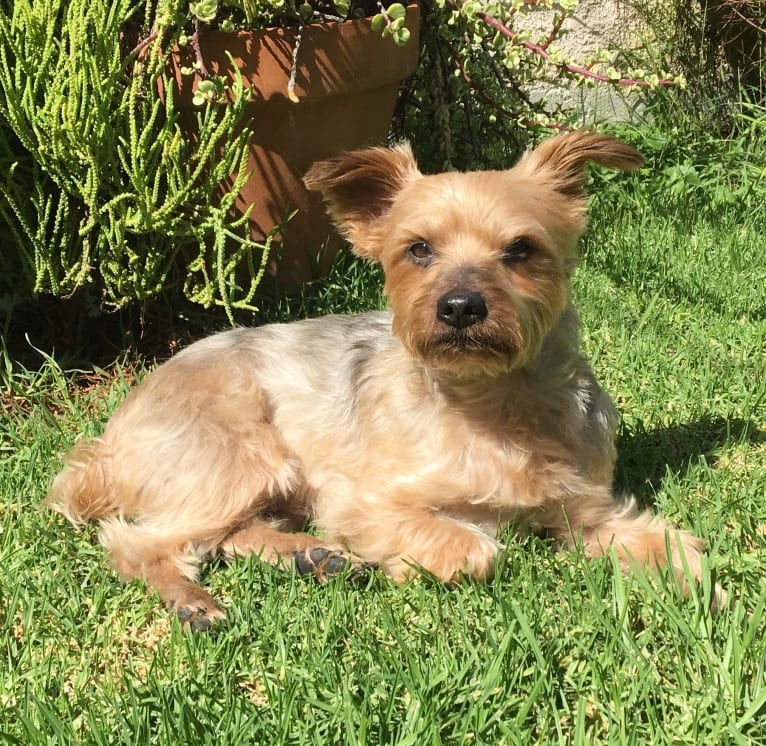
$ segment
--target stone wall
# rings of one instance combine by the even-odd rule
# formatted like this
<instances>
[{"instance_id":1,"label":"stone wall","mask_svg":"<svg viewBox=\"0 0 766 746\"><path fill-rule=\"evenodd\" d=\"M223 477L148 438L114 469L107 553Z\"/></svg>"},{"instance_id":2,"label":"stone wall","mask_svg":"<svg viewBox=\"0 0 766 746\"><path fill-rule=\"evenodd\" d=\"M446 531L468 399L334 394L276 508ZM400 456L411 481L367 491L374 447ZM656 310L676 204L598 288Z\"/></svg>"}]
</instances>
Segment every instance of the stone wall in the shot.
<instances>
[{"instance_id":1,"label":"stone wall","mask_svg":"<svg viewBox=\"0 0 766 746\"><path fill-rule=\"evenodd\" d=\"M645 46L647 33L631 8L620 0L582 0L572 17L565 22L563 27L564 33L558 45L567 58L579 62L587 62L598 49L641 49ZM548 111L583 111L582 125L607 120L630 120L638 118L640 113L635 110L635 101L621 87L608 84L599 84L589 87L556 79L552 75L539 81L528 90L533 100L544 100ZM546 32L551 28L553 12L549 10L533 10L516 25L534 31ZM613 59L614 65L619 69L619 60Z\"/></svg>"}]
</instances>

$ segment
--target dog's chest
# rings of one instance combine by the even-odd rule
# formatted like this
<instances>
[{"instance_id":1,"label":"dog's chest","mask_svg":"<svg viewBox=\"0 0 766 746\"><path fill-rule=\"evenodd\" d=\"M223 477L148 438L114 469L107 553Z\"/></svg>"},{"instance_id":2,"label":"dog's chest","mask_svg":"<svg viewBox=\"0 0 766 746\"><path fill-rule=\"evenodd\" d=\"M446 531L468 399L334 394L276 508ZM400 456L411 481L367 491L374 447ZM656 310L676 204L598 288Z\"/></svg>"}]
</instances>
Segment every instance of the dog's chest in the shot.
<instances>
[{"instance_id":1,"label":"dog's chest","mask_svg":"<svg viewBox=\"0 0 766 746\"><path fill-rule=\"evenodd\" d=\"M430 506L451 510L467 505L493 512L536 508L545 502L547 493L545 486L554 463L559 471L570 468L565 464L572 459L568 449L559 439L534 429L528 421L489 407L460 408L448 405L443 398L400 382L390 396L379 395L373 404L368 404L359 422L359 443L364 445L358 476L406 489L415 483Z\"/></svg>"},{"instance_id":2,"label":"dog's chest","mask_svg":"<svg viewBox=\"0 0 766 746\"><path fill-rule=\"evenodd\" d=\"M541 405L519 407L489 390L467 398L450 396L429 381L402 346L391 338L387 314L369 314L358 317L339 317L277 328L258 352L258 376L272 406L273 423L302 464L307 481L317 490L416 490L435 506L470 504L492 508L534 508L543 502L551 463L572 461L572 455L554 430L563 416L546 413Z\"/></svg>"}]
</instances>

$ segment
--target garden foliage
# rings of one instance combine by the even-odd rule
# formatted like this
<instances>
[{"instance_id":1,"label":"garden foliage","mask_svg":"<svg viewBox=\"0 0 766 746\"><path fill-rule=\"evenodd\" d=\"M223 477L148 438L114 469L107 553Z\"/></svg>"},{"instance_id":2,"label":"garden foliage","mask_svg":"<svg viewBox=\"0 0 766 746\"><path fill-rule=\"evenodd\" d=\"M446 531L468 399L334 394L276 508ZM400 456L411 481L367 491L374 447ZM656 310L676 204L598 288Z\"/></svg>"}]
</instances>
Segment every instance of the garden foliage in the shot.
<instances>
[{"instance_id":1,"label":"garden foliage","mask_svg":"<svg viewBox=\"0 0 766 746\"><path fill-rule=\"evenodd\" d=\"M231 209L247 173L244 159L251 135L243 112L249 93L238 79L224 97L217 78L203 80L198 90L198 139L189 138L167 82L166 56L172 42L194 45L199 73L206 77L197 39L206 29L296 23L368 14L377 28L402 44L403 5L360 0L298 2L292 0L104 0L0 0L0 279L0 312L45 293L64 298L80 291L94 312L152 298L170 287L203 306L224 305L231 320L233 308L250 308L267 259L270 238L263 245L252 242L246 217ZM542 75L590 84L649 90L676 79L650 66L621 66L618 51L597 50L588 60L569 60L558 43L579 0L422 0L421 64L413 80L405 85L393 136L410 139L425 170L508 166L531 139L531 131L573 123L529 98L529 86ZM215 196L221 181L228 186L224 196ZM534 14L542 14L537 25L524 22Z\"/></svg>"},{"instance_id":2,"label":"garden foliage","mask_svg":"<svg viewBox=\"0 0 766 746\"><path fill-rule=\"evenodd\" d=\"M244 128L220 154L216 146L241 123L245 98L238 80L232 106L203 108L198 112L199 138L193 142L182 136L170 86L165 97L157 96L158 82L166 79L161 56L150 46L142 56L120 48L121 31L142 10L129 0L94 3L89 0L4 0L0 6L0 232L0 271L8 286L2 302L7 306L30 292L67 296L83 285L94 284L104 307L119 307L131 299L142 300L158 293L169 280L180 254L185 265L184 292L202 305L221 304L230 307L249 303L258 278L263 247L252 244L245 219L228 215L246 173L243 166L249 134ZM237 172L230 192L217 201L212 196L217 184ZM250 272L234 274L243 263Z\"/></svg>"}]
</instances>

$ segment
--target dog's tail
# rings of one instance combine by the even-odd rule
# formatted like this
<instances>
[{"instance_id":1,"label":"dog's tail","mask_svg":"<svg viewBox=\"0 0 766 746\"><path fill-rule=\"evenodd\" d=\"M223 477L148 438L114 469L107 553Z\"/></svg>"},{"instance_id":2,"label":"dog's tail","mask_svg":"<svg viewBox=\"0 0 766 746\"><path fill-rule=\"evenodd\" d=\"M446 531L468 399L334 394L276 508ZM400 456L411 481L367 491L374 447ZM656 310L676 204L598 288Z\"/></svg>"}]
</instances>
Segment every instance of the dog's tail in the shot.
<instances>
[{"instance_id":1,"label":"dog's tail","mask_svg":"<svg viewBox=\"0 0 766 746\"><path fill-rule=\"evenodd\" d=\"M117 513L119 509L119 501L109 478L110 449L103 440L96 438L82 441L75 446L66 457L64 469L55 477L46 500L48 506L64 515L71 522L76 525Z\"/></svg>"}]
</instances>

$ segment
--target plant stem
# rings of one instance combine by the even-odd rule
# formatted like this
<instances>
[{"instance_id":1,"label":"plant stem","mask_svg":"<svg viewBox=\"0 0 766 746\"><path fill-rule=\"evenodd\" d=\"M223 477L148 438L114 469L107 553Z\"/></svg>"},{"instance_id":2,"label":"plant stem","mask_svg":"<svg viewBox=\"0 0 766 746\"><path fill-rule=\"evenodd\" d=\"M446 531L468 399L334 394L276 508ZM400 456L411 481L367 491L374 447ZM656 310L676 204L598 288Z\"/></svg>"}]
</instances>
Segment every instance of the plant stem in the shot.
<instances>
[{"instance_id":1,"label":"plant stem","mask_svg":"<svg viewBox=\"0 0 766 746\"><path fill-rule=\"evenodd\" d=\"M611 78L604 74L596 72L586 66L569 63L557 63L551 62L547 47L550 41L543 46L529 41L519 42L515 40L516 33L501 21L486 13L480 13L476 15L488 25L501 33L514 43L539 56L547 62L576 75L602 82L628 86L645 87L651 85L648 81L631 78ZM656 83L664 86L675 85L675 81L668 79L661 79Z\"/></svg>"}]
</instances>

